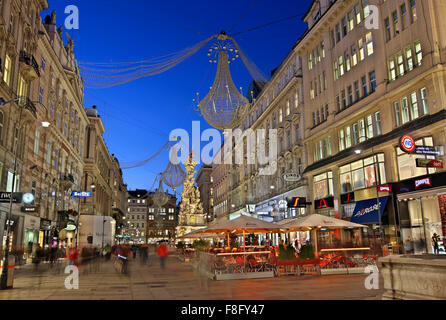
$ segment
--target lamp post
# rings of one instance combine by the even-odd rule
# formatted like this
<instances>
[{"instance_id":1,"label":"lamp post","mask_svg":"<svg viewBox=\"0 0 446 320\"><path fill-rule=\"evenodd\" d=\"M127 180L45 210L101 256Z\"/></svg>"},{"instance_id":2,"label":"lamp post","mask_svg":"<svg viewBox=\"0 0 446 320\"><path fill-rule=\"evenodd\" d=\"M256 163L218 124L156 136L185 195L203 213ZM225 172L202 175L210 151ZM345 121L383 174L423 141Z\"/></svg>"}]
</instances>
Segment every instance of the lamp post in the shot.
<instances>
[{"instance_id":1,"label":"lamp post","mask_svg":"<svg viewBox=\"0 0 446 320\"><path fill-rule=\"evenodd\" d=\"M15 183L17 170L17 152L22 119L23 111L24 108L27 108L27 97L22 96L15 99L8 101L0 101L0 107L3 107L9 103L18 102L19 110L19 118L17 131L15 131L15 137L13 150L14 164L12 182L10 198L9 204L8 221L12 221L12 214L13 194L16 187ZM0 290L7 289L7 280L8 276L7 269L9 256L11 224L7 223L6 241L3 260L3 265L2 272L0 278ZM42 122L42 126L47 128L50 124L46 122Z\"/></svg>"},{"instance_id":2,"label":"lamp post","mask_svg":"<svg viewBox=\"0 0 446 320\"><path fill-rule=\"evenodd\" d=\"M374 172L375 176L376 192L376 198L377 206L379 221L379 234L380 248L382 251L383 242L384 244L382 225L381 213L379 197L380 174L379 171L379 161L377 156L374 151L373 144L371 147L372 155L374 159ZM362 149L356 149L355 152L358 156L362 153ZM363 138L368 139L364 136L360 136L359 139Z\"/></svg>"}]
</instances>

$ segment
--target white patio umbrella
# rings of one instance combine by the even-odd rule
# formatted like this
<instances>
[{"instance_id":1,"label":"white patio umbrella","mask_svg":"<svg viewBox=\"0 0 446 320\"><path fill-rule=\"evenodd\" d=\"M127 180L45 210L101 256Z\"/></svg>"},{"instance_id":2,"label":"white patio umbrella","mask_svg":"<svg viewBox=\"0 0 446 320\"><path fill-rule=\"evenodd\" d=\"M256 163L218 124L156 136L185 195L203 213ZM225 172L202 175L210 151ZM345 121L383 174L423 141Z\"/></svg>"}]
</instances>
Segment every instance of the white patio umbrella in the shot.
<instances>
[{"instance_id":1,"label":"white patio umbrella","mask_svg":"<svg viewBox=\"0 0 446 320\"><path fill-rule=\"evenodd\" d=\"M307 216L290 220L290 221L282 226L290 231L307 231L311 230L314 232L315 244L315 252L318 253L317 244L317 229L325 228L329 229L348 228L367 228L367 226L339 219L318 214L312 214Z\"/></svg>"},{"instance_id":2,"label":"white patio umbrella","mask_svg":"<svg viewBox=\"0 0 446 320\"><path fill-rule=\"evenodd\" d=\"M279 232L283 232L287 229L285 227L272 223L245 215L241 215L241 216L233 220L226 220L218 221L201 230L194 231L198 234L218 234L224 232L228 232L228 239L229 237L229 232L239 232L243 233L243 245L245 250L245 233L258 233Z\"/></svg>"}]
</instances>

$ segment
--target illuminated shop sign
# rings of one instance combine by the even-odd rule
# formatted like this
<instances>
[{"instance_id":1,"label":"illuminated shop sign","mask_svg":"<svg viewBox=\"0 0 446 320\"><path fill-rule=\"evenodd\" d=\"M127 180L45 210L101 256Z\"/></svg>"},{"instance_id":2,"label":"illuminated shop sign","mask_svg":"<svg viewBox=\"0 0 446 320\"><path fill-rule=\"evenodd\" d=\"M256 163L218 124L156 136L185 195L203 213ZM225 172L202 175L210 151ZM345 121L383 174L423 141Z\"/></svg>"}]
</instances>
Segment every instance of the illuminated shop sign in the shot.
<instances>
[{"instance_id":1,"label":"illuminated shop sign","mask_svg":"<svg viewBox=\"0 0 446 320\"><path fill-rule=\"evenodd\" d=\"M334 208L334 197L327 197L329 198L325 198L318 200L316 200L314 201L315 209L332 208Z\"/></svg>"},{"instance_id":2,"label":"illuminated shop sign","mask_svg":"<svg viewBox=\"0 0 446 320\"><path fill-rule=\"evenodd\" d=\"M400 140L400 146L402 150L408 153L409 153L415 150L415 140L409 135L404 135Z\"/></svg>"},{"instance_id":3,"label":"illuminated shop sign","mask_svg":"<svg viewBox=\"0 0 446 320\"><path fill-rule=\"evenodd\" d=\"M416 159L416 165L417 167L430 168L443 168L443 161L439 160L425 159Z\"/></svg>"}]
</instances>

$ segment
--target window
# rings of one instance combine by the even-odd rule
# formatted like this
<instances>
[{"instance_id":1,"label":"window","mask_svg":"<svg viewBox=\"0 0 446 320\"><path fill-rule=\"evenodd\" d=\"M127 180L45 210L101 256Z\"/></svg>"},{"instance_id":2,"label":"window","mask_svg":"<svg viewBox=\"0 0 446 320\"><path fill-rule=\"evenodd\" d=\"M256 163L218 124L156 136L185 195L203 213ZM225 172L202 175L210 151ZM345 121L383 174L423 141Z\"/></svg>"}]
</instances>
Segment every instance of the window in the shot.
<instances>
[{"instance_id":1,"label":"window","mask_svg":"<svg viewBox=\"0 0 446 320\"><path fill-rule=\"evenodd\" d=\"M310 98L312 101L315 97L315 95L313 85L313 81L310 81Z\"/></svg>"},{"instance_id":2,"label":"window","mask_svg":"<svg viewBox=\"0 0 446 320\"><path fill-rule=\"evenodd\" d=\"M394 102L394 112L396 124L396 125L398 128L401 124L401 115L399 102Z\"/></svg>"},{"instance_id":3,"label":"window","mask_svg":"<svg viewBox=\"0 0 446 320\"><path fill-rule=\"evenodd\" d=\"M344 74L344 66L343 57L342 55L338 57L339 72L340 76L343 76Z\"/></svg>"},{"instance_id":4,"label":"window","mask_svg":"<svg viewBox=\"0 0 446 320\"><path fill-rule=\"evenodd\" d=\"M347 106L346 97L345 90L343 90L341 91L342 101L342 109L345 109Z\"/></svg>"},{"instance_id":5,"label":"window","mask_svg":"<svg viewBox=\"0 0 446 320\"><path fill-rule=\"evenodd\" d=\"M44 72L46 67L46 62L44 57L42 55L41 68Z\"/></svg>"},{"instance_id":6,"label":"window","mask_svg":"<svg viewBox=\"0 0 446 320\"><path fill-rule=\"evenodd\" d=\"M56 169L58 168L58 151L56 148L54 151L54 164L53 168Z\"/></svg>"},{"instance_id":7,"label":"window","mask_svg":"<svg viewBox=\"0 0 446 320\"><path fill-rule=\"evenodd\" d=\"M402 124L404 124L410 121L410 114L408 102L407 96L402 99Z\"/></svg>"},{"instance_id":8,"label":"window","mask_svg":"<svg viewBox=\"0 0 446 320\"><path fill-rule=\"evenodd\" d=\"M386 18L384 22L385 27L386 41L387 42L391 40L391 34L390 19L388 18Z\"/></svg>"},{"instance_id":9,"label":"window","mask_svg":"<svg viewBox=\"0 0 446 320\"><path fill-rule=\"evenodd\" d=\"M422 88L420 91L421 98L422 104L422 109L423 115L425 115L429 113L429 110L427 98L427 93L426 88ZM1 135L1 129L0 131L0 137Z\"/></svg>"},{"instance_id":10,"label":"window","mask_svg":"<svg viewBox=\"0 0 446 320\"><path fill-rule=\"evenodd\" d=\"M360 119L362 120L359 120L359 131L360 129L359 136L359 142L361 142L365 141L367 137L366 136L365 122L364 119Z\"/></svg>"},{"instance_id":11,"label":"window","mask_svg":"<svg viewBox=\"0 0 446 320\"><path fill-rule=\"evenodd\" d=\"M359 101L360 100L360 96L359 81L355 81L354 83L355 93L355 102Z\"/></svg>"},{"instance_id":12,"label":"window","mask_svg":"<svg viewBox=\"0 0 446 320\"><path fill-rule=\"evenodd\" d=\"M353 90L351 85L349 86L348 87L348 93L349 105L352 105L353 103Z\"/></svg>"},{"instance_id":13,"label":"window","mask_svg":"<svg viewBox=\"0 0 446 320\"><path fill-rule=\"evenodd\" d=\"M348 13L348 30L349 32L353 30L354 26L354 12L353 10Z\"/></svg>"},{"instance_id":14,"label":"window","mask_svg":"<svg viewBox=\"0 0 446 320\"><path fill-rule=\"evenodd\" d=\"M417 96L416 92L412 92L410 96L411 105L412 115L412 120L417 118L419 117L418 106L417 100Z\"/></svg>"},{"instance_id":15,"label":"window","mask_svg":"<svg viewBox=\"0 0 446 320\"><path fill-rule=\"evenodd\" d=\"M366 34L366 41L367 55L369 56L373 54L374 53L374 49L372 36L372 32L370 32Z\"/></svg>"},{"instance_id":16,"label":"window","mask_svg":"<svg viewBox=\"0 0 446 320\"><path fill-rule=\"evenodd\" d=\"M314 183L314 199L317 200L325 198L329 196L333 196L333 175L331 171L324 173L314 177L313 179Z\"/></svg>"},{"instance_id":17,"label":"window","mask_svg":"<svg viewBox=\"0 0 446 320\"><path fill-rule=\"evenodd\" d=\"M43 104L41 103L43 103L43 96L44 90L40 85L39 90L39 94L38 99L39 103Z\"/></svg>"},{"instance_id":18,"label":"window","mask_svg":"<svg viewBox=\"0 0 446 320\"><path fill-rule=\"evenodd\" d=\"M338 80L339 76L339 73L337 61L334 61L333 65L334 64L333 68L334 72L334 80Z\"/></svg>"},{"instance_id":19,"label":"window","mask_svg":"<svg viewBox=\"0 0 446 320\"><path fill-rule=\"evenodd\" d=\"M308 66L309 70L312 70L313 66L313 55L312 51L309 55L308 62Z\"/></svg>"},{"instance_id":20,"label":"window","mask_svg":"<svg viewBox=\"0 0 446 320\"><path fill-rule=\"evenodd\" d=\"M345 17L341 20L342 26L343 37L345 37L346 36L348 31L347 26L347 22Z\"/></svg>"},{"instance_id":21,"label":"window","mask_svg":"<svg viewBox=\"0 0 446 320\"><path fill-rule=\"evenodd\" d=\"M406 18L407 20L407 11L406 4L402 4L400 7L401 19L401 28L403 31L406 27L407 23Z\"/></svg>"},{"instance_id":22,"label":"window","mask_svg":"<svg viewBox=\"0 0 446 320\"><path fill-rule=\"evenodd\" d=\"M345 130L345 146L346 148L350 148L352 146L351 141L352 143L351 134L351 129L350 127L346 127Z\"/></svg>"},{"instance_id":23,"label":"window","mask_svg":"<svg viewBox=\"0 0 446 320\"><path fill-rule=\"evenodd\" d=\"M415 51L416 65L419 66L421 65L421 62L423 58L422 50L421 49L421 45L420 41L417 41L415 44Z\"/></svg>"},{"instance_id":24,"label":"window","mask_svg":"<svg viewBox=\"0 0 446 320\"><path fill-rule=\"evenodd\" d=\"M338 23L336 26L336 43L340 42L341 38L340 26Z\"/></svg>"},{"instance_id":25,"label":"window","mask_svg":"<svg viewBox=\"0 0 446 320\"><path fill-rule=\"evenodd\" d=\"M396 149L398 167L399 177L400 180L403 180L419 176L428 174L432 174L436 172L436 168L422 168L416 166L416 159L435 159L435 156L428 156L416 154L410 154L403 152L398 146ZM432 137L427 137L415 141L415 145L419 146L423 145L428 146L434 146Z\"/></svg>"},{"instance_id":26,"label":"window","mask_svg":"<svg viewBox=\"0 0 446 320\"><path fill-rule=\"evenodd\" d=\"M51 162L51 142L48 141L47 148L46 161L49 165Z\"/></svg>"},{"instance_id":27,"label":"window","mask_svg":"<svg viewBox=\"0 0 446 320\"><path fill-rule=\"evenodd\" d=\"M379 111L375 113L375 117L376 133L377 135L381 135L382 133L381 124L381 120L380 113Z\"/></svg>"},{"instance_id":28,"label":"window","mask_svg":"<svg viewBox=\"0 0 446 320\"><path fill-rule=\"evenodd\" d=\"M365 19L370 15L369 0L362 0L363 11L364 15L364 19Z\"/></svg>"},{"instance_id":29,"label":"window","mask_svg":"<svg viewBox=\"0 0 446 320\"><path fill-rule=\"evenodd\" d=\"M57 112L56 123L57 126L60 130L61 126L61 116L60 112Z\"/></svg>"},{"instance_id":30,"label":"window","mask_svg":"<svg viewBox=\"0 0 446 320\"><path fill-rule=\"evenodd\" d=\"M340 111L341 111L340 99L339 95L337 96L336 97L336 103L338 113Z\"/></svg>"},{"instance_id":31,"label":"window","mask_svg":"<svg viewBox=\"0 0 446 320\"><path fill-rule=\"evenodd\" d=\"M384 160L384 154L376 154L378 155L356 161L339 168L340 173L341 193L343 194L357 190L372 187L378 184L385 184L386 180ZM377 174L379 177L379 182L376 178Z\"/></svg>"},{"instance_id":32,"label":"window","mask_svg":"<svg viewBox=\"0 0 446 320\"><path fill-rule=\"evenodd\" d=\"M153 222L154 218L154 215L150 215L148 216L149 220L152 220Z\"/></svg>"},{"instance_id":33,"label":"window","mask_svg":"<svg viewBox=\"0 0 446 320\"><path fill-rule=\"evenodd\" d=\"M373 138L374 134L373 122L373 118L372 115L368 115L366 119L367 123L367 137L368 139Z\"/></svg>"},{"instance_id":34,"label":"window","mask_svg":"<svg viewBox=\"0 0 446 320\"><path fill-rule=\"evenodd\" d=\"M52 102L50 105L50 118L52 119L54 115L54 105Z\"/></svg>"},{"instance_id":35,"label":"window","mask_svg":"<svg viewBox=\"0 0 446 320\"><path fill-rule=\"evenodd\" d=\"M39 151L40 132L41 131L37 130L35 132L34 150L34 154L37 155Z\"/></svg>"},{"instance_id":36,"label":"window","mask_svg":"<svg viewBox=\"0 0 446 320\"><path fill-rule=\"evenodd\" d=\"M403 76L405 72L404 67L404 61L402 53L398 53L396 57L397 63L398 76Z\"/></svg>"},{"instance_id":37,"label":"window","mask_svg":"<svg viewBox=\"0 0 446 320\"><path fill-rule=\"evenodd\" d=\"M356 19L356 23L359 24L360 24L362 20L361 19L361 7L359 4L355 7Z\"/></svg>"},{"instance_id":38,"label":"window","mask_svg":"<svg viewBox=\"0 0 446 320\"><path fill-rule=\"evenodd\" d=\"M356 45L353 45L351 49L352 53L352 66L356 66L358 62L357 56L357 52Z\"/></svg>"},{"instance_id":39,"label":"window","mask_svg":"<svg viewBox=\"0 0 446 320\"><path fill-rule=\"evenodd\" d=\"M356 123L355 122L352 126L353 132L353 145L354 145L358 144L359 140L358 124Z\"/></svg>"},{"instance_id":40,"label":"window","mask_svg":"<svg viewBox=\"0 0 446 320\"><path fill-rule=\"evenodd\" d=\"M283 112L282 108L280 109L279 110L279 122L280 124L283 120Z\"/></svg>"},{"instance_id":41,"label":"window","mask_svg":"<svg viewBox=\"0 0 446 320\"><path fill-rule=\"evenodd\" d=\"M339 151L343 151L345 148L345 136L344 131L342 128L339 132Z\"/></svg>"},{"instance_id":42,"label":"window","mask_svg":"<svg viewBox=\"0 0 446 320\"><path fill-rule=\"evenodd\" d=\"M11 72L12 64L11 59L8 54L7 56L6 54L5 61L5 65L3 79L6 84L10 85Z\"/></svg>"},{"instance_id":43,"label":"window","mask_svg":"<svg viewBox=\"0 0 446 320\"><path fill-rule=\"evenodd\" d=\"M323 40L320 45L321 49L321 52L322 58L325 58L325 45Z\"/></svg>"},{"instance_id":44,"label":"window","mask_svg":"<svg viewBox=\"0 0 446 320\"><path fill-rule=\"evenodd\" d=\"M169 215L169 219L168 217L169 220L174 220L174 216L173 215Z\"/></svg>"},{"instance_id":45,"label":"window","mask_svg":"<svg viewBox=\"0 0 446 320\"><path fill-rule=\"evenodd\" d=\"M406 63L406 67L408 71L409 71L413 70L414 64L413 65L412 51L410 47L409 47L405 49Z\"/></svg>"},{"instance_id":46,"label":"window","mask_svg":"<svg viewBox=\"0 0 446 320\"><path fill-rule=\"evenodd\" d=\"M316 125L315 114L315 112L312 113L313 123L313 127L317 126Z\"/></svg>"},{"instance_id":47,"label":"window","mask_svg":"<svg viewBox=\"0 0 446 320\"><path fill-rule=\"evenodd\" d=\"M7 181L6 192L18 192L20 188L19 189L20 180L19 175L15 175L15 180L14 177L14 173L10 171L8 171ZM14 182L14 188L13 185L13 180Z\"/></svg>"},{"instance_id":48,"label":"window","mask_svg":"<svg viewBox=\"0 0 446 320\"><path fill-rule=\"evenodd\" d=\"M394 59L392 58L393 59L389 60L389 81L393 81L396 80L396 67Z\"/></svg>"},{"instance_id":49,"label":"window","mask_svg":"<svg viewBox=\"0 0 446 320\"><path fill-rule=\"evenodd\" d=\"M359 59L360 61L364 60L365 56L364 47L364 43L362 37L361 40L360 38L358 42L359 54Z\"/></svg>"},{"instance_id":50,"label":"window","mask_svg":"<svg viewBox=\"0 0 446 320\"><path fill-rule=\"evenodd\" d=\"M416 4L416 0L410 0L410 9L411 23L414 23L417 19Z\"/></svg>"},{"instance_id":51,"label":"window","mask_svg":"<svg viewBox=\"0 0 446 320\"><path fill-rule=\"evenodd\" d=\"M376 76L375 71L373 71L369 73L370 92L370 93L374 93L376 89Z\"/></svg>"},{"instance_id":52,"label":"window","mask_svg":"<svg viewBox=\"0 0 446 320\"><path fill-rule=\"evenodd\" d=\"M399 30L398 15L397 11L394 11L392 14L393 25L394 29L394 36L397 36L399 34Z\"/></svg>"},{"instance_id":53,"label":"window","mask_svg":"<svg viewBox=\"0 0 446 320\"><path fill-rule=\"evenodd\" d=\"M346 72L347 70L347 72L350 71L351 67L351 62L350 55L347 51L345 54Z\"/></svg>"},{"instance_id":54,"label":"window","mask_svg":"<svg viewBox=\"0 0 446 320\"><path fill-rule=\"evenodd\" d=\"M361 79L362 84L363 98L367 96L368 95L367 88L367 81L366 76L363 76Z\"/></svg>"},{"instance_id":55,"label":"window","mask_svg":"<svg viewBox=\"0 0 446 320\"><path fill-rule=\"evenodd\" d=\"M323 71L323 76L324 90L328 89L327 88L327 80L326 73L327 72Z\"/></svg>"}]
</instances>

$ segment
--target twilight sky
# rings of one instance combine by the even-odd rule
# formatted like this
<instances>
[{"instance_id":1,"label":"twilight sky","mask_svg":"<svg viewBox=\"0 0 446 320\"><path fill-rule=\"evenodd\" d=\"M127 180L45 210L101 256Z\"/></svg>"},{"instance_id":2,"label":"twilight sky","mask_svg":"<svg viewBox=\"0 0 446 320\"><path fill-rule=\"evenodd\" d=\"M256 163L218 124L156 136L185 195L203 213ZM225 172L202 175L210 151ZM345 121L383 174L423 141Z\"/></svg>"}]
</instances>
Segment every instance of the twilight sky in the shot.
<instances>
[{"instance_id":1,"label":"twilight sky","mask_svg":"<svg viewBox=\"0 0 446 320\"><path fill-rule=\"evenodd\" d=\"M196 0L185 1L173 0L154 1L150 0L49 0L50 9L42 13L42 17L57 9L57 26L63 25L66 17L65 6L76 5L79 9L80 22L79 30L69 30L70 36L74 39L76 59L84 62L127 61L136 61L180 51L224 30L235 33L298 14L300 17L259 29L234 36L245 53L269 79L271 70L280 64L306 27L301 19L312 0L227 0L223 2ZM145 160L167 142L170 131L178 127L192 132L192 121L200 121L202 130L210 127L201 115L192 109L192 100L199 91L201 99L206 95L215 77L216 65L208 63L207 52L210 46L205 46L193 56L174 68L164 73L107 89L97 89L85 88L84 107L97 106L106 130L104 138L111 154L115 154L121 163ZM129 189L152 187L157 173L164 171L168 163L168 153L164 152L154 160L142 167L122 171ZM245 95L251 78L240 59L230 65L231 73L236 87L242 87Z\"/></svg>"}]
</instances>

